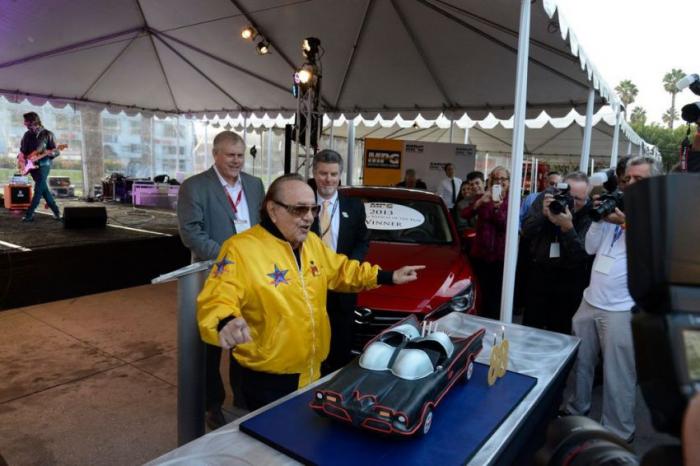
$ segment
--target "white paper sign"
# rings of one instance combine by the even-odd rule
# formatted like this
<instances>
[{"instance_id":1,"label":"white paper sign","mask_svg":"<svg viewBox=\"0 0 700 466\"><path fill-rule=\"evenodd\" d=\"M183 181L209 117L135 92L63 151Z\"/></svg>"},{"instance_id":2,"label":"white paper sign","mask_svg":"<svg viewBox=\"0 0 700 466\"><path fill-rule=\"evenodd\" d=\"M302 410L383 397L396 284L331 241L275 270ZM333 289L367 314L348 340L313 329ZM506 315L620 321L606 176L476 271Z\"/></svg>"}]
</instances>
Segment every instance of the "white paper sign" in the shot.
<instances>
[{"instance_id":1,"label":"white paper sign","mask_svg":"<svg viewBox=\"0 0 700 466\"><path fill-rule=\"evenodd\" d=\"M366 216L366 224L368 229L381 230L402 230L416 227L424 223L425 218L421 212L412 208L403 205L392 203L370 202L365 204Z\"/></svg>"}]
</instances>

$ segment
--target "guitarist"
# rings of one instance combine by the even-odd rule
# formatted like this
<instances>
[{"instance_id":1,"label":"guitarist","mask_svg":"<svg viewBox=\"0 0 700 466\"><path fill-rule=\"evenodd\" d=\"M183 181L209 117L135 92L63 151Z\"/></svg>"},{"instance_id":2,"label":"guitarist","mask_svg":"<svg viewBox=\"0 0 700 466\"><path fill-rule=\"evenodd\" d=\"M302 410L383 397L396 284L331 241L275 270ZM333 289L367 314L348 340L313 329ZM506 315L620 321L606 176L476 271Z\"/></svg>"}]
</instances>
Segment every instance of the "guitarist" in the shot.
<instances>
[{"instance_id":1,"label":"guitarist","mask_svg":"<svg viewBox=\"0 0 700 466\"><path fill-rule=\"evenodd\" d=\"M30 206L22 220L24 222L31 222L34 218L34 213L39 204L42 196L51 209L56 220L61 220L59 209L49 189L47 182L52 163L52 159L59 155L56 146L53 133L43 127L38 114L34 112L23 114L24 124L27 129L21 141L18 159L18 165L21 169L28 160L29 155L33 153L41 154L49 150L49 155L38 160L36 169L31 170L30 174L35 182L34 193Z\"/></svg>"}]
</instances>

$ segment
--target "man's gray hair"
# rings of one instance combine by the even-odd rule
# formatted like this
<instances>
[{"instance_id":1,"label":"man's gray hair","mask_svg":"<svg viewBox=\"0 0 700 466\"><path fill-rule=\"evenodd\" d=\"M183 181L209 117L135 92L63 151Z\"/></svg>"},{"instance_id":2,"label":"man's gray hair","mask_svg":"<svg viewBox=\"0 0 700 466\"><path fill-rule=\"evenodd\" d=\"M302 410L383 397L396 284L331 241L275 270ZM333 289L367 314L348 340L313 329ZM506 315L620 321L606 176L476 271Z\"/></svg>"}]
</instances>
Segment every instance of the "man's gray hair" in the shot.
<instances>
[{"instance_id":1,"label":"man's gray hair","mask_svg":"<svg viewBox=\"0 0 700 466\"><path fill-rule=\"evenodd\" d=\"M339 165L339 169L342 174L343 168L343 160L341 155L337 152L333 150L328 149L324 149L315 154L313 160L312 164L312 168L315 169L319 163L328 163L330 164L335 163Z\"/></svg>"},{"instance_id":2,"label":"man's gray hair","mask_svg":"<svg viewBox=\"0 0 700 466\"><path fill-rule=\"evenodd\" d=\"M574 181L583 181L587 183L585 184L589 184L589 177L584 173L580 171L575 171L568 173L564 178L564 182L565 182L569 180Z\"/></svg>"},{"instance_id":3,"label":"man's gray hair","mask_svg":"<svg viewBox=\"0 0 700 466\"><path fill-rule=\"evenodd\" d=\"M223 131L218 133L214 139L212 148L212 152L215 154L222 143L227 142L234 144L241 143L245 148L245 143L242 137L238 134L232 131Z\"/></svg>"},{"instance_id":4,"label":"man's gray hair","mask_svg":"<svg viewBox=\"0 0 700 466\"><path fill-rule=\"evenodd\" d=\"M627 163L627 168L638 165L647 164L650 166L650 176L658 176L663 174L663 170L659 161L652 157L643 155L638 155L640 156L635 156L629 159Z\"/></svg>"}]
</instances>

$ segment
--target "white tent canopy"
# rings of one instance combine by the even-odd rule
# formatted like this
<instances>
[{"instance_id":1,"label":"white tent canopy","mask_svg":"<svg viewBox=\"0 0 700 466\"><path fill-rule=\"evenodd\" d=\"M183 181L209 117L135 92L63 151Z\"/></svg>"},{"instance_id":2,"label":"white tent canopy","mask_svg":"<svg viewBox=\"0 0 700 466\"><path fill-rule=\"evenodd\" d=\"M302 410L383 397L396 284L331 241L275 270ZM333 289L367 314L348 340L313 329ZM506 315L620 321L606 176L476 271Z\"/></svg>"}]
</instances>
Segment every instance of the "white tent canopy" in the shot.
<instances>
[{"instance_id":1,"label":"white tent canopy","mask_svg":"<svg viewBox=\"0 0 700 466\"><path fill-rule=\"evenodd\" d=\"M29 0L4 4L0 41L5 45L0 51L0 92L12 100L28 98L34 103L91 102L112 109L214 116L238 112L288 116L296 110L296 101L291 94L292 73L303 61L300 51L300 40L309 36L320 37L324 51L321 110L336 115L373 117L378 113L387 119L397 116L435 118L441 113L458 120L466 113L476 121L491 113L502 119L513 114L519 12L518 3L511 0L339 0L310 1L288 0L99 0L57 0L50 2ZM580 47L552 0L544 0L533 7L529 62L528 117L534 117L544 109L552 116L565 116L573 107L584 113L589 86L597 88L596 106L605 98L618 102ZM240 38L239 30L252 23L271 43L272 54L257 56L255 45Z\"/></svg>"}]
</instances>

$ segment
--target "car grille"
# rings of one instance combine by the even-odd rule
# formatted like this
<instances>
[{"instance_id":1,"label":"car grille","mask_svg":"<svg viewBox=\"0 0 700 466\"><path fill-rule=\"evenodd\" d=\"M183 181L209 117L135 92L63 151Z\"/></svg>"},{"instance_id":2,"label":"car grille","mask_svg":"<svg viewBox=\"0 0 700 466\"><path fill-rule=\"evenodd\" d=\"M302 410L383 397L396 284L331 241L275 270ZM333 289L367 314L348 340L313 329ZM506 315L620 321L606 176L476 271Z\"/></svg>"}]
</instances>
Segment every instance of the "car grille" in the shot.
<instances>
[{"instance_id":1,"label":"car grille","mask_svg":"<svg viewBox=\"0 0 700 466\"><path fill-rule=\"evenodd\" d=\"M355 312L353 328L353 353L358 354L362 351L367 342L381 332L414 313L390 311L377 311L366 308L356 308ZM419 321L422 320L423 314L415 314Z\"/></svg>"}]
</instances>

